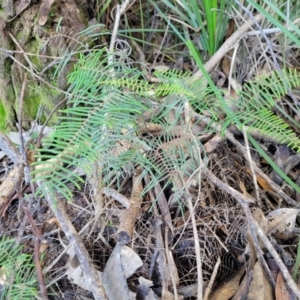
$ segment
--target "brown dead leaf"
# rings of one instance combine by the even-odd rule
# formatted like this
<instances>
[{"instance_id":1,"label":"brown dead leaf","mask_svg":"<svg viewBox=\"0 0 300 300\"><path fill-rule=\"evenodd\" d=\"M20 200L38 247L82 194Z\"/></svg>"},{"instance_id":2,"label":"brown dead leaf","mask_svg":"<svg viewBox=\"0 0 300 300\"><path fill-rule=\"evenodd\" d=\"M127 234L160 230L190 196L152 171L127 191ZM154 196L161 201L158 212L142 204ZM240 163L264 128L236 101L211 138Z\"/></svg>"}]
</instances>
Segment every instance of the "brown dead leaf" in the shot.
<instances>
[{"instance_id":1,"label":"brown dead leaf","mask_svg":"<svg viewBox=\"0 0 300 300\"><path fill-rule=\"evenodd\" d=\"M52 227L53 224L57 224L55 225L61 230L62 230L61 226L58 220L56 219L58 218L52 218L48 220L43 223L41 230L42 233L44 233L48 231L50 227Z\"/></svg>"},{"instance_id":2,"label":"brown dead leaf","mask_svg":"<svg viewBox=\"0 0 300 300\"><path fill-rule=\"evenodd\" d=\"M231 298L235 293L238 289L240 282L241 278L245 272L245 268L243 266L241 269L228 279L228 281L224 284L219 285L214 291L211 295L210 300L227 300Z\"/></svg>"},{"instance_id":3,"label":"brown dead leaf","mask_svg":"<svg viewBox=\"0 0 300 300\"><path fill-rule=\"evenodd\" d=\"M257 172L256 175L257 181L262 188L267 191L273 192L273 190L269 184L268 184L266 180L261 177ZM246 172L251 175L251 171L249 167L248 169L247 167Z\"/></svg>"},{"instance_id":4,"label":"brown dead leaf","mask_svg":"<svg viewBox=\"0 0 300 300\"><path fill-rule=\"evenodd\" d=\"M255 199L248 193L243 182L240 179L239 182L239 186L242 191L243 194L247 200L248 203L255 203Z\"/></svg>"},{"instance_id":5,"label":"brown dead leaf","mask_svg":"<svg viewBox=\"0 0 300 300\"><path fill-rule=\"evenodd\" d=\"M247 300L259 300L257 299L264 300L273 300L274 298L271 285L268 280L261 265L259 261L257 261L254 267L253 272L253 279L249 289L249 294L248 292Z\"/></svg>"},{"instance_id":6,"label":"brown dead leaf","mask_svg":"<svg viewBox=\"0 0 300 300\"><path fill-rule=\"evenodd\" d=\"M279 272L277 277L275 289L275 294L276 300L282 300L291 299L290 294L287 288L286 284L284 280L281 272Z\"/></svg>"}]
</instances>

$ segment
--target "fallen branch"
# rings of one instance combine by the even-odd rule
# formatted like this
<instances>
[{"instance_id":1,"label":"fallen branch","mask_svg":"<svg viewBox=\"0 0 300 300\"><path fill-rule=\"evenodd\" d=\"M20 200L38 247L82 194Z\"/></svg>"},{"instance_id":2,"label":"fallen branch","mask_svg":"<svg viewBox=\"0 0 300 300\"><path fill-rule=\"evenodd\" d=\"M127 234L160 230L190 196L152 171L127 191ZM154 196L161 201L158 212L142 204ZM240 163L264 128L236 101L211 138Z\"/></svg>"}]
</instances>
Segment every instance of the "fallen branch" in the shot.
<instances>
[{"instance_id":1,"label":"fallen branch","mask_svg":"<svg viewBox=\"0 0 300 300\"><path fill-rule=\"evenodd\" d=\"M60 224L70 244L74 246L75 252L84 272L86 276L90 282L93 289L93 295L96 300L109 300L107 296L101 281L85 247L76 230L70 220L66 212L62 201L57 198L56 194L50 192L45 183L41 180L37 180L37 184L41 187L43 187L43 191L49 205Z\"/></svg>"}]
</instances>

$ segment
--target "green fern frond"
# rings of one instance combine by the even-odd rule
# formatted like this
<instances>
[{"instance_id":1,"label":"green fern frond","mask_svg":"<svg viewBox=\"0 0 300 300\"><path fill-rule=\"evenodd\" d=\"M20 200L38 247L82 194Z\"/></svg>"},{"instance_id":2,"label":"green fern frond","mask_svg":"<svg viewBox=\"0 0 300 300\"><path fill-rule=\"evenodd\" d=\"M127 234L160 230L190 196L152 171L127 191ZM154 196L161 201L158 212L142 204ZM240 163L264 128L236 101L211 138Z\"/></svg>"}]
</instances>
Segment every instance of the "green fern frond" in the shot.
<instances>
[{"instance_id":1,"label":"green fern frond","mask_svg":"<svg viewBox=\"0 0 300 300\"><path fill-rule=\"evenodd\" d=\"M273 113L274 108L278 109L291 121L295 124L295 120L290 120L291 118L277 105L276 100L286 95L292 89L300 86L300 75L297 71L288 69L282 70L282 74L276 71L268 75L262 76L246 84L244 89L240 91L238 101L235 101L236 107L228 113L224 123L225 128L226 127L231 124L235 124L241 130L244 125L252 129L260 130L262 134L271 137L279 143L285 143L294 149L300 151L300 140L290 128L287 123L280 117ZM299 127L299 123L295 125Z\"/></svg>"},{"instance_id":2,"label":"green fern frond","mask_svg":"<svg viewBox=\"0 0 300 300\"><path fill-rule=\"evenodd\" d=\"M184 83L184 80L192 75L188 72L184 71L173 70L169 70L164 72L159 71L155 71L154 74L157 78L161 80L162 83L156 87L155 92L155 94L159 97L163 97L169 95L180 95L185 96L191 98L196 98L195 91L192 87L187 84Z\"/></svg>"},{"instance_id":3,"label":"green fern frond","mask_svg":"<svg viewBox=\"0 0 300 300\"><path fill-rule=\"evenodd\" d=\"M260 76L254 80L245 85L245 93L252 93L255 91L272 96L273 99L277 99L287 94L291 90L295 88L300 86L300 73L295 69L285 69L278 71L274 71L269 74Z\"/></svg>"},{"instance_id":4,"label":"green fern frond","mask_svg":"<svg viewBox=\"0 0 300 300\"><path fill-rule=\"evenodd\" d=\"M21 253L22 249L22 246L17 246L14 240L2 237L0 244L0 260L1 288L0 299L2 300L8 299L13 300L17 300L21 299L28 300L36 299L37 295L37 282L34 265L32 259L30 255Z\"/></svg>"},{"instance_id":5,"label":"green fern frond","mask_svg":"<svg viewBox=\"0 0 300 300\"><path fill-rule=\"evenodd\" d=\"M154 73L154 76L162 80L165 79L175 80L182 79L180 80L188 78L191 76L191 73L187 71L181 71L173 69L169 69L171 70L163 71L159 71L157 69Z\"/></svg>"},{"instance_id":6,"label":"green fern frond","mask_svg":"<svg viewBox=\"0 0 300 300\"><path fill-rule=\"evenodd\" d=\"M287 144L290 148L298 150L300 147L300 141L293 131L291 130L286 122L271 111L265 108L258 110L250 110L238 112L235 113L235 117L239 119L242 125L246 125L248 127L248 131L251 132L251 130L258 130L262 136L267 136L281 144ZM226 124L233 124L232 120L228 117L226 120L230 122ZM241 131L243 130L242 126L237 126Z\"/></svg>"},{"instance_id":7,"label":"green fern frond","mask_svg":"<svg viewBox=\"0 0 300 300\"><path fill-rule=\"evenodd\" d=\"M39 151L37 167L33 174L38 178L44 179L48 191L59 192L70 200L72 195L67 185L67 180L77 186L82 179L71 170L78 167L90 174L96 162L102 171L101 177L104 183L119 182L126 172L132 172L138 164L151 178L151 182L147 189L154 186L157 182L163 180L166 184L171 182L174 188L180 189L179 182L185 174L192 174L199 164L198 151L202 146L199 141L186 139L182 144L172 132L173 128L179 124L184 124L185 104L189 103L200 114L209 113L214 120L219 120L220 115L225 115L224 127L233 124L240 128L245 125L252 129L256 129L282 143L287 143L293 148L300 149L300 141L288 127L285 121L274 114L273 109L276 105L276 98L285 95L290 87L299 86L299 76L295 71L285 70L283 79L280 73L275 73L248 83L240 94L232 110L227 105L220 89L208 87L205 80L188 83L189 74L171 71L164 73L154 73L163 83L156 85L141 80L143 73L117 63L108 63L108 53L103 49L81 54L73 72L68 77L70 85L68 107L54 133L49 139L44 141L45 150ZM138 134L144 113L153 109L153 101L161 110L150 122L161 125L164 129L163 135L159 138L146 139ZM154 90L154 94L149 101L148 93ZM163 101L159 97L168 95Z\"/></svg>"},{"instance_id":8,"label":"green fern frond","mask_svg":"<svg viewBox=\"0 0 300 300\"><path fill-rule=\"evenodd\" d=\"M155 93L158 97L163 97L169 95L180 95L192 98L194 98L196 97L194 92L186 87L183 86L182 83L176 82L171 82L173 81L166 83L162 83L156 88Z\"/></svg>"},{"instance_id":9,"label":"green fern frond","mask_svg":"<svg viewBox=\"0 0 300 300\"><path fill-rule=\"evenodd\" d=\"M142 96L147 96L152 89L153 91L153 85L150 85L148 82L137 79L128 78L122 77L123 78L111 79L107 79L99 82L99 85L113 86L119 88L126 88Z\"/></svg>"}]
</instances>

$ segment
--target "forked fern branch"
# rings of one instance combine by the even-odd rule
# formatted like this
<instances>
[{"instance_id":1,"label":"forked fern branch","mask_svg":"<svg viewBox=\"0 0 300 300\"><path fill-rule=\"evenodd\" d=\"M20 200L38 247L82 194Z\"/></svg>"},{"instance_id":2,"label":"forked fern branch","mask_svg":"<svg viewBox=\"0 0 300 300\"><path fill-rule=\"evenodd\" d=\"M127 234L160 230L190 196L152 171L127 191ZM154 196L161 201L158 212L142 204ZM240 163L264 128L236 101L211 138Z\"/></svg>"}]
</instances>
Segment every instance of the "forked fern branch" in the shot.
<instances>
[{"instance_id":1,"label":"forked fern branch","mask_svg":"<svg viewBox=\"0 0 300 300\"><path fill-rule=\"evenodd\" d=\"M159 85L153 85L143 80L143 74L137 70L124 66L108 64L106 50L102 49L85 54L81 54L79 60L69 78L70 85L69 93L73 95L69 100L68 107L54 133L44 144L48 150L41 150L38 156L38 166L34 173L38 177L42 177L50 189L62 193L67 199L71 199L71 193L66 184L67 180L73 182L76 186L80 177L72 174L71 168L80 168L89 173L96 161L101 167L106 185L118 178L125 172L131 172L137 164L152 175L152 185L163 179L175 183L176 178L168 175L178 173L187 173L185 161L191 159L189 166L189 172L193 172L191 165L196 167L198 159L193 154L195 145L187 140L184 147L176 147L172 150L162 154L164 159L157 160L157 155L151 157L148 153L153 153L160 148L161 139L146 140L136 134L146 112L153 110L153 103L162 107L158 116L154 115L151 121L166 128L165 135L162 139L166 142L174 138L168 134L175 125L185 123L181 118L185 113L185 103L188 102L200 113L208 112L216 121L221 113L226 113L226 117L223 123L226 127L233 123L239 127L245 125L249 128L259 129L262 133L275 139L280 143L286 143L292 148L300 150L300 141L290 129L284 120L274 114L273 110L276 105L276 99L287 94L289 89L300 86L300 78L297 72L290 70L283 70L284 78L275 72L248 83L240 94L234 110L228 110L227 104L217 102L215 95L221 91L217 88L213 89L206 86L205 81L188 82L189 74L170 71L156 74L163 83ZM165 121L171 111L175 112L175 119L170 123ZM160 98L168 94L166 99Z\"/></svg>"}]
</instances>

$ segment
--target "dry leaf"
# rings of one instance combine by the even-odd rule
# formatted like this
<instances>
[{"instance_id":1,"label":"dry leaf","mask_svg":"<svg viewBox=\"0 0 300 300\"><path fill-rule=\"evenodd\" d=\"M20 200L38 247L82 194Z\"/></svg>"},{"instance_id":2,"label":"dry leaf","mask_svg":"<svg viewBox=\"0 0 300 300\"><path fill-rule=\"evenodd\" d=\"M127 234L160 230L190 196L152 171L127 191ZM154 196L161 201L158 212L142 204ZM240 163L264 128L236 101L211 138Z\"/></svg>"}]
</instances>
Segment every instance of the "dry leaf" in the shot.
<instances>
[{"instance_id":1,"label":"dry leaf","mask_svg":"<svg viewBox=\"0 0 300 300\"><path fill-rule=\"evenodd\" d=\"M273 190L266 180L261 177L258 173L256 173L256 177L257 181L262 188L267 191L273 192ZM251 171L248 167L246 170L247 173L251 175Z\"/></svg>"},{"instance_id":2,"label":"dry leaf","mask_svg":"<svg viewBox=\"0 0 300 300\"><path fill-rule=\"evenodd\" d=\"M272 300L274 299L271 285L268 280L259 261L257 261L254 267L253 274L253 279L249 289L249 294L248 292L247 300Z\"/></svg>"},{"instance_id":3,"label":"dry leaf","mask_svg":"<svg viewBox=\"0 0 300 300\"><path fill-rule=\"evenodd\" d=\"M247 200L248 203L255 203L255 199L248 193L243 182L239 180L239 186L242 191L243 194Z\"/></svg>"},{"instance_id":4,"label":"dry leaf","mask_svg":"<svg viewBox=\"0 0 300 300\"><path fill-rule=\"evenodd\" d=\"M268 223L268 229L267 233L269 234L273 234L275 238L286 239L290 238L295 228L296 219L298 214L300 211L300 209L286 208L281 208L283 209L278 209L271 212L267 215Z\"/></svg>"},{"instance_id":5,"label":"dry leaf","mask_svg":"<svg viewBox=\"0 0 300 300\"><path fill-rule=\"evenodd\" d=\"M284 280L281 272L279 272L277 277L275 291L276 300L282 300L291 299L290 294L287 288L286 284Z\"/></svg>"},{"instance_id":6,"label":"dry leaf","mask_svg":"<svg viewBox=\"0 0 300 300\"><path fill-rule=\"evenodd\" d=\"M143 263L138 255L130 248L124 245L117 244L112 252L106 265L102 277L102 282L108 297L111 300L122 300L137 299L134 297L133 299L131 292L128 287L127 282L127 278L131 276L137 269L143 265Z\"/></svg>"},{"instance_id":7,"label":"dry leaf","mask_svg":"<svg viewBox=\"0 0 300 300\"><path fill-rule=\"evenodd\" d=\"M234 295L237 290L239 286L240 280L243 275L245 271L245 268L243 267L229 279L226 283L219 286L217 288L211 295L210 300L227 300L231 298Z\"/></svg>"}]
</instances>

